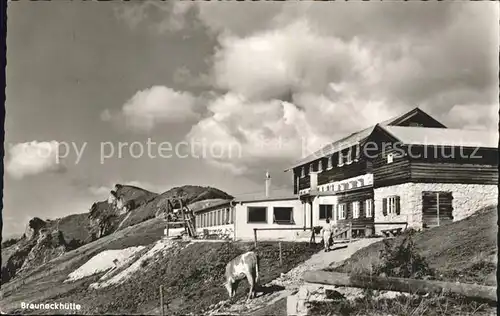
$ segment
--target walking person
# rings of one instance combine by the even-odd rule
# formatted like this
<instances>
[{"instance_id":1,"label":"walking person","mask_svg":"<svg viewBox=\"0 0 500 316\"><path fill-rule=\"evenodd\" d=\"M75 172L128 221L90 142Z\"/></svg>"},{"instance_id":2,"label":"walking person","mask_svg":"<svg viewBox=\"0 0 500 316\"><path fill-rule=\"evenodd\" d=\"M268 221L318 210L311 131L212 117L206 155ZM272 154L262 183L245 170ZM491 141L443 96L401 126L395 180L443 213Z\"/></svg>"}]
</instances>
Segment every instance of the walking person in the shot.
<instances>
[{"instance_id":1,"label":"walking person","mask_svg":"<svg viewBox=\"0 0 500 316\"><path fill-rule=\"evenodd\" d=\"M321 233L323 237L324 244L324 248L325 252L328 252L330 249L330 239L333 232L333 228L331 224L330 223L330 219L328 218L326 219L326 223L322 228Z\"/></svg>"}]
</instances>

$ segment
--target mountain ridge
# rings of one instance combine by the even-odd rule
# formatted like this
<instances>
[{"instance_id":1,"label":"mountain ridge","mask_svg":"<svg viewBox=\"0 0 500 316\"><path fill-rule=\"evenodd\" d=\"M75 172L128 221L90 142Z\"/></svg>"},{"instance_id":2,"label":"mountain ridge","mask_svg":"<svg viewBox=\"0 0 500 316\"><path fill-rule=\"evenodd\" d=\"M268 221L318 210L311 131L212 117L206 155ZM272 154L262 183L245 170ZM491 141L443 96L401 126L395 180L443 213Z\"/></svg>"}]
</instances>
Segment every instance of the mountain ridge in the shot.
<instances>
[{"instance_id":1,"label":"mountain ridge","mask_svg":"<svg viewBox=\"0 0 500 316\"><path fill-rule=\"evenodd\" d=\"M68 251L79 247L126 228L156 217L166 210L168 199L179 197L185 200L187 204L213 198L231 199L232 196L221 190L208 186L187 185L174 187L160 194L149 191L136 186L116 184L110 192L107 199L94 202L87 213L71 214L54 220L48 219L44 221L38 217L33 218L28 222L24 234L18 238L2 239L2 247L1 251L2 259L2 283L6 283L21 270L26 271L36 264L44 263ZM174 207L180 206L174 203Z\"/></svg>"}]
</instances>

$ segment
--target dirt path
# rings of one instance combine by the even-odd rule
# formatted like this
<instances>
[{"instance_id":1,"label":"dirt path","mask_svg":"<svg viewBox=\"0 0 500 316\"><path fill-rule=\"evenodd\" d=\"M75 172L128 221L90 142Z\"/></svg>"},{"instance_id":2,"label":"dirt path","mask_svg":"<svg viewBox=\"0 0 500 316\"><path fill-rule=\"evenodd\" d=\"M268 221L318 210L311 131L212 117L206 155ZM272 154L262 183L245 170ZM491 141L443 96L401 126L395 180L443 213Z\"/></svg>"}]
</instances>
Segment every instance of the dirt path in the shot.
<instances>
[{"instance_id":1,"label":"dirt path","mask_svg":"<svg viewBox=\"0 0 500 316\"><path fill-rule=\"evenodd\" d=\"M276 279L263 286L270 289L269 293L259 293L256 298L247 303L245 297L229 306L224 306L228 303L221 302L207 315L257 315L258 311L283 299L295 292L304 282L301 278L305 271L323 269L328 267L333 263L338 263L348 258L354 253L360 249L380 240L379 238L372 238L368 239L361 239L347 244L336 244L335 249L329 252L322 251L315 254L308 260Z\"/></svg>"}]
</instances>

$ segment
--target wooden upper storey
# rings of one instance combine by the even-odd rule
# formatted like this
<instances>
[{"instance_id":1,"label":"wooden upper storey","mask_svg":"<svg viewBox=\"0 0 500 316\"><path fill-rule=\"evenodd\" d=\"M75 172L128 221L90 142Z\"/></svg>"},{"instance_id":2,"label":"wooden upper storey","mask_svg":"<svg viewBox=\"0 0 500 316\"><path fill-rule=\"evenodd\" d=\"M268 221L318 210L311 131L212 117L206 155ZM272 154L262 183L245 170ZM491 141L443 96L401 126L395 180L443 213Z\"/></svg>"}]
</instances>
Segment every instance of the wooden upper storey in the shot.
<instances>
[{"instance_id":1,"label":"wooden upper storey","mask_svg":"<svg viewBox=\"0 0 500 316\"><path fill-rule=\"evenodd\" d=\"M448 182L453 181L461 183L492 183L498 180L498 151L497 146L498 138L495 134L473 131L447 129L444 125L417 108L403 115L350 135L328 146L304 159L292 168L294 176L294 193L309 187L310 183L309 173L318 172L318 185L344 180L369 173L373 173L373 186L377 187L406 182Z\"/></svg>"}]
</instances>

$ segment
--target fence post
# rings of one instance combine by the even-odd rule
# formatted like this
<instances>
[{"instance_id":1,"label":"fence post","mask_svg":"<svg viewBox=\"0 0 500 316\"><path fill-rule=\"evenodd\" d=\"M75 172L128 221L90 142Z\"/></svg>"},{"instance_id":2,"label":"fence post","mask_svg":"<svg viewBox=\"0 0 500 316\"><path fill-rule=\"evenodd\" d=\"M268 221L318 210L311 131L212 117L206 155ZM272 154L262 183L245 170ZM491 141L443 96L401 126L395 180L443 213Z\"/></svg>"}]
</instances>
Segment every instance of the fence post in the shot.
<instances>
[{"instance_id":1,"label":"fence post","mask_svg":"<svg viewBox=\"0 0 500 316\"><path fill-rule=\"evenodd\" d=\"M439 193L436 194L437 202L437 226L440 226L440 208Z\"/></svg>"},{"instance_id":2,"label":"fence post","mask_svg":"<svg viewBox=\"0 0 500 316\"><path fill-rule=\"evenodd\" d=\"M279 255L280 267L281 267L283 263L282 262L282 244L280 240L279 242Z\"/></svg>"},{"instance_id":3,"label":"fence post","mask_svg":"<svg viewBox=\"0 0 500 316\"><path fill-rule=\"evenodd\" d=\"M348 230L349 238L349 243L351 243L352 235L352 222L350 222L349 225L349 232Z\"/></svg>"},{"instance_id":4,"label":"fence post","mask_svg":"<svg viewBox=\"0 0 500 316\"><path fill-rule=\"evenodd\" d=\"M256 249L257 245L257 230L258 229L254 228L254 246Z\"/></svg>"},{"instance_id":5,"label":"fence post","mask_svg":"<svg viewBox=\"0 0 500 316\"><path fill-rule=\"evenodd\" d=\"M164 311L163 294L163 285L160 285L159 292L160 290L160 300L161 312L161 316L164 316Z\"/></svg>"}]
</instances>

